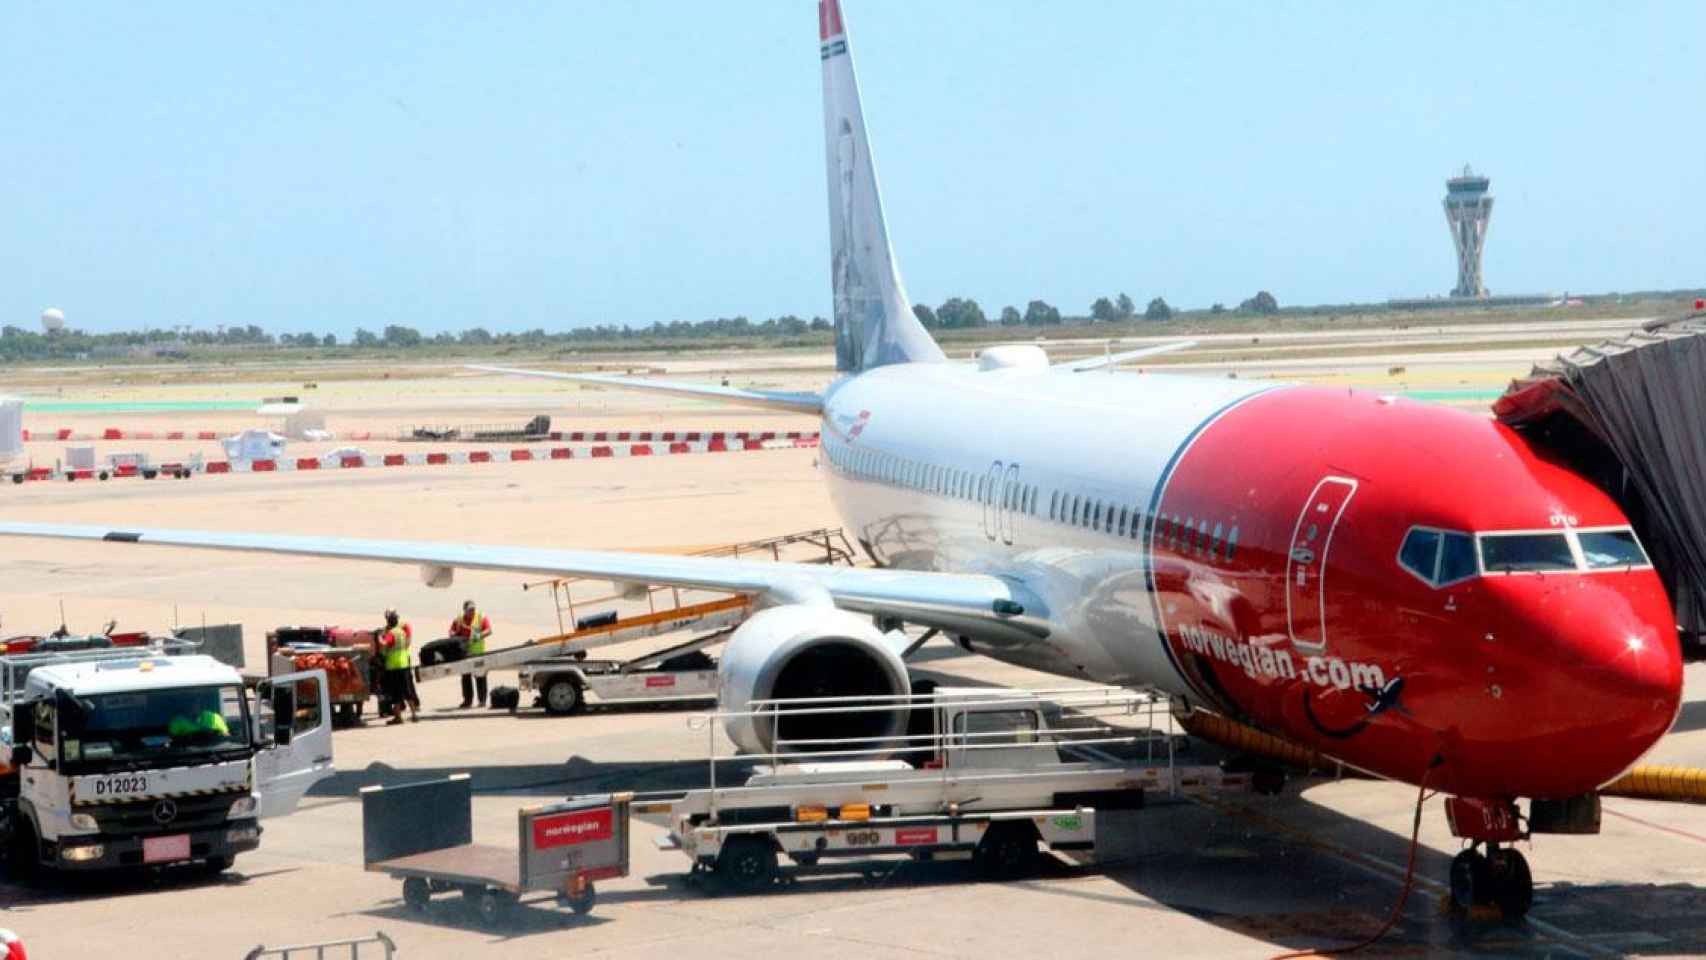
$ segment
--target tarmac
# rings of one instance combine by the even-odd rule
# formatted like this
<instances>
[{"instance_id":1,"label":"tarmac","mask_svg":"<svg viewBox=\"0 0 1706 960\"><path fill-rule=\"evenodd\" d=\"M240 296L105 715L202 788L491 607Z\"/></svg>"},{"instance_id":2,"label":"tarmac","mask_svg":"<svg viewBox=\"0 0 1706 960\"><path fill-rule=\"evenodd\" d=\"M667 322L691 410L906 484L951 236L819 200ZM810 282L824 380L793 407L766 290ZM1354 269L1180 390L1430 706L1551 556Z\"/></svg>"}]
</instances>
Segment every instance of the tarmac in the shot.
<instances>
[{"instance_id":1,"label":"tarmac","mask_svg":"<svg viewBox=\"0 0 1706 960\"><path fill-rule=\"evenodd\" d=\"M602 709L571 717L459 709L456 681L424 684L421 723L342 730L335 736L337 775L315 788L295 815L267 822L261 847L216 880L173 872L31 889L0 881L0 924L22 934L33 958L135 956L241 958L252 948L387 933L405 958L595 955L646 957L1257 957L1346 945L1380 929L1403 890L1416 788L1365 779L1294 779L1279 796L1157 802L1142 810L1107 815L1095 854L1051 858L1035 878L1001 884L976 881L964 865L885 861L875 873L812 877L758 896L716 897L686 881L686 858L654 848L655 828L636 823L631 877L601 882L593 914L579 918L546 901L525 907L509 930L487 931L451 896L425 916L404 909L396 881L362 870L359 788L467 772L474 778L476 841L513 844L518 806L579 793L686 786L704 781L705 732L688 728L695 709ZM837 524L816 469L816 450L776 450L741 455L576 462L546 471L525 463L285 477L258 475L166 483L38 484L0 490L0 516L19 521L117 523L559 546L679 550ZM498 645L559 630L549 590L523 590L518 576L461 573L448 592L422 586L413 568L92 544L8 541L0 584L0 635L51 630L63 612L73 630L94 629L110 618L131 629L242 622L251 668L261 669L264 631L282 624L374 625L385 607L398 607L421 636L438 636L467 596L494 619ZM1608 798L1600 836L1541 838L1523 847L1536 875L1536 904L1527 923L1451 919L1440 908L1448 859L1457 850L1436 797L1424 804L1411 893L1392 930L1369 955L1706 956L1706 807ZM492 411L552 412L560 429L814 429L810 419L641 397L476 385L471 379L406 410L404 382L354 381L323 394L334 431L447 419L490 421ZM920 672L957 683L1054 687L1058 680L979 658L938 641L920 651ZM1706 664L1688 668L1685 708L1651 762L1706 766ZM1474 359L1467 389L1492 389L1551 353L1539 348L1524 361ZM225 416L234 428L255 420L230 411L127 415L122 425L155 430ZM40 426L99 426L103 414L54 413ZM107 387L113 401L157 399L157 388ZM775 367L756 375L791 386L816 376ZM248 383L205 395L264 391Z\"/></svg>"}]
</instances>

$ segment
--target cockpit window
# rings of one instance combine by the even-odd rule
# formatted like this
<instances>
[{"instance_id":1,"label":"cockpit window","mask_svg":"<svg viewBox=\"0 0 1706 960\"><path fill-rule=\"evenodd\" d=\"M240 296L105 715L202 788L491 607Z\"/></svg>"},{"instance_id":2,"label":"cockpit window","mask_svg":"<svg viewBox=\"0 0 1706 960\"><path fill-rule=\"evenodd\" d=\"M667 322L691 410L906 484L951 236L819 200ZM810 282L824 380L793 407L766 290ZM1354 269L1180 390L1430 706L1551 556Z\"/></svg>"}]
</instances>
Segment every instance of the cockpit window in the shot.
<instances>
[{"instance_id":1,"label":"cockpit window","mask_svg":"<svg viewBox=\"0 0 1706 960\"><path fill-rule=\"evenodd\" d=\"M1399 564L1430 585L1438 587L1475 576L1477 571L1472 537L1466 533L1417 527L1408 532L1400 549Z\"/></svg>"},{"instance_id":2,"label":"cockpit window","mask_svg":"<svg viewBox=\"0 0 1706 960\"><path fill-rule=\"evenodd\" d=\"M1649 562L1632 530L1628 529L1580 531L1578 535L1584 558L1589 569L1602 569L1615 567L1646 566Z\"/></svg>"},{"instance_id":3,"label":"cockpit window","mask_svg":"<svg viewBox=\"0 0 1706 960\"><path fill-rule=\"evenodd\" d=\"M1446 584L1476 576L1477 569L1473 537L1464 533L1445 533L1443 539L1437 578L1438 584Z\"/></svg>"},{"instance_id":4,"label":"cockpit window","mask_svg":"<svg viewBox=\"0 0 1706 960\"><path fill-rule=\"evenodd\" d=\"M1438 531L1422 529L1412 529L1405 538L1399 556L1399 561L1402 566L1426 581L1433 582L1440 536Z\"/></svg>"},{"instance_id":5,"label":"cockpit window","mask_svg":"<svg viewBox=\"0 0 1706 960\"><path fill-rule=\"evenodd\" d=\"M1560 533L1545 533L1481 534L1480 541L1483 568L1489 573L1532 572L1575 570L1577 566L1567 535Z\"/></svg>"}]
</instances>

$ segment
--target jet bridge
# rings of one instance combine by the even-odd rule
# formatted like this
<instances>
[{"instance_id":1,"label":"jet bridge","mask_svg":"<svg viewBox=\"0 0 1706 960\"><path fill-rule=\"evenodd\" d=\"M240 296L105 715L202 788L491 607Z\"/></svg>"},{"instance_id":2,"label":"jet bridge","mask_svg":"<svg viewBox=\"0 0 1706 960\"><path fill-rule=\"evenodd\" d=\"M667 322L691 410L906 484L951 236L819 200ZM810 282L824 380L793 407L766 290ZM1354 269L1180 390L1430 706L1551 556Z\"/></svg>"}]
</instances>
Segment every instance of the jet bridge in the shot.
<instances>
[{"instance_id":1,"label":"jet bridge","mask_svg":"<svg viewBox=\"0 0 1706 960\"><path fill-rule=\"evenodd\" d=\"M1499 419L1610 493L1628 514L1672 599L1685 658L1706 660L1706 314L1698 300L1693 315L1648 323L1639 332L1592 347L1584 347L1535 367L1528 378L1514 382L1492 407Z\"/></svg>"}]
</instances>

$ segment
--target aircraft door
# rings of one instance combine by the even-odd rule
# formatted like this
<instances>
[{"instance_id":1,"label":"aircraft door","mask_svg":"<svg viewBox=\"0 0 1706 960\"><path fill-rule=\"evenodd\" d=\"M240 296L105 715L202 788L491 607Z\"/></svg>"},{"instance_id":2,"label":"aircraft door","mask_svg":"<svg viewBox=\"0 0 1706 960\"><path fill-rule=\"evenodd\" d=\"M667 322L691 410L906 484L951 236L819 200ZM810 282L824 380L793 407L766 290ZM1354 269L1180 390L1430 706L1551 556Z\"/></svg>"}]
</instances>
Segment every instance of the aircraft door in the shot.
<instances>
[{"instance_id":1,"label":"aircraft door","mask_svg":"<svg viewBox=\"0 0 1706 960\"><path fill-rule=\"evenodd\" d=\"M1318 483L1303 507L1292 536L1286 567L1288 623L1291 639L1298 647L1313 650L1325 650L1327 639L1325 576L1327 555L1335 528L1357 487L1357 481L1341 477L1328 476Z\"/></svg>"},{"instance_id":2,"label":"aircraft door","mask_svg":"<svg viewBox=\"0 0 1706 960\"><path fill-rule=\"evenodd\" d=\"M993 541L997 538L999 531L999 488L1002 478L1004 464L1000 461L995 461L989 469L982 483L981 497L983 512L983 527L986 538Z\"/></svg>"},{"instance_id":3,"label":"aircraft door","mask_svg":"<svg viewBox=\"0 0 1706 960\"><path fill-rule=\"evenodd\" d=\"M1020 506L1019 498L1021 490L1018 478L1019 464L1008 465L1002 485L1001 498L999 502L1000 516L999 531L1002 542L1007 545L1012 545L1014 538L1015 519Z\"/></svg>"}]
</instances>

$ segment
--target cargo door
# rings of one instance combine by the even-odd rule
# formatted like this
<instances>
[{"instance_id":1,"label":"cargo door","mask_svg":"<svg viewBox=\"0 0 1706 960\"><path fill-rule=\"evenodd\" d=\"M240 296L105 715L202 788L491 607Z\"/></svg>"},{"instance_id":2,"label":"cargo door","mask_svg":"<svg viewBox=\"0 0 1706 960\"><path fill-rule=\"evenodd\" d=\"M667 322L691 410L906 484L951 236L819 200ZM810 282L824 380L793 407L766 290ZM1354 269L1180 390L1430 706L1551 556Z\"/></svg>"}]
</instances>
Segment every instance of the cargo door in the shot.
<instances>
[{"instance_id":1,"label":"cargo door","mask_svg":"<svg viewBox=\"0 0 1706 960\"><path fill-rule=\"evenodd\" d=\"M1292 536L1286 566L1288 625L1292 641L1299 647L1312 650L1323 650L1327 644L1326 601L1326 562L1334 531L1357 486L1356 480L1330 476L1319 482L1302 508Z\"/></svg>"},{"instance_id":2,"label":"cargo door","mask_svg":"<svg viewBox=\"0 0 1706 960\"><path fill-rule=\"evenodd\" d=\"M257 686L257 732L267 745L258 751L255 760L256 789L260 796L260 817L284 816L294 811L304 795L315 784L333 774L332 717L328 680L323 669L275 676Z\"/></svg>"}]
</instances>

